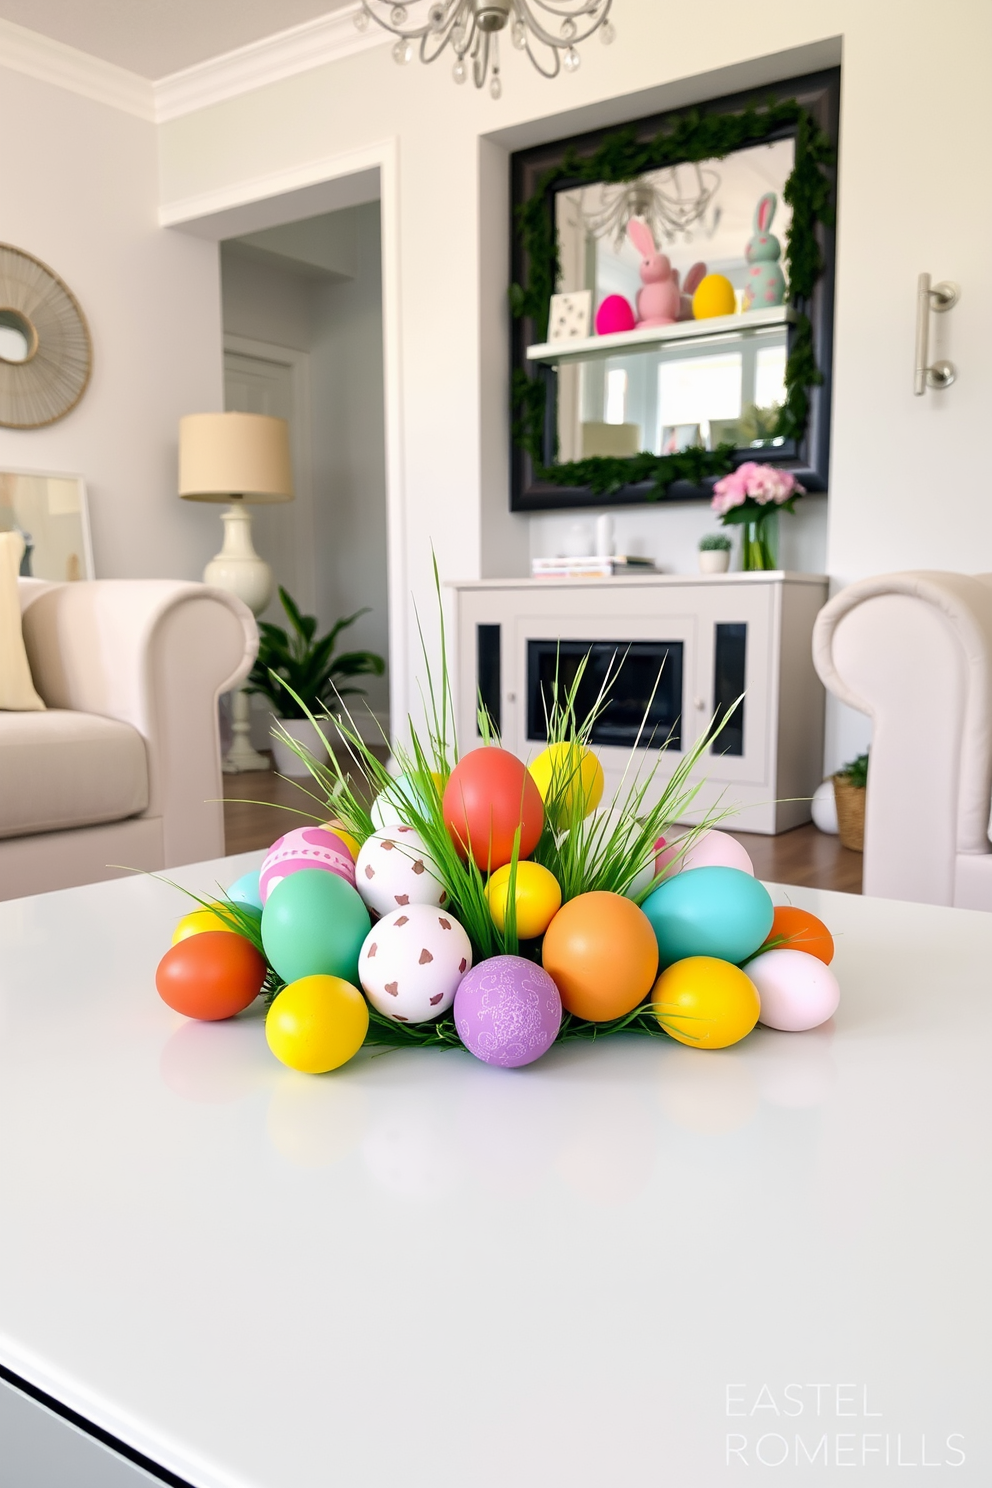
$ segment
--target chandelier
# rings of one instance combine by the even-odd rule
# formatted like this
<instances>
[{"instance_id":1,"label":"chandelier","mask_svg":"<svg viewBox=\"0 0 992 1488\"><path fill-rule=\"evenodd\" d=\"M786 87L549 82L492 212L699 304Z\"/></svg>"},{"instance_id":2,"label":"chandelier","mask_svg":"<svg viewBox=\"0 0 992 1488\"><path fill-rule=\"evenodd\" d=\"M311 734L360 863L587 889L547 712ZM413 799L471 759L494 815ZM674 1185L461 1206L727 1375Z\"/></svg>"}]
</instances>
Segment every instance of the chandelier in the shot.
<instances>
[{"instance_id":1,"label":"chandelier","mask_svg":"<svg viewBox=\"0 0 992 1488\"><path fill-rule=\"evenodd\" d=\"M572 73L581 65L577 45L598 31L603 44L611 44L616 32L608 18L613 0L407 0L406 4L388 0L363 0L354 20L357 28L365 31L371 18L398 38L392 50L395 61L402 66L412 59L416 42L422 62L434 62L450 44L454 57L453 78L462 85L471 71L476 87L481 89L488 79L491 96L496 100L502 96L499 34L509 26L512 46L528 55L535 68L545 77L555 78L562 69Z\"/></svg>"},{"instance_id":2,"label":"chandelier","mask_svg":"<svg viewBox=\"0 0 992 1488\"><path fill-rule=\"evenodd\" d=\"M705 221L706 213L721 184L720 176L713 170L693 163L685 166L675 166L614 188L602 188L600 210L584 213L587 228L595 238L612 238L617 248L623 243L630 221L635 218L643 219L650 228L657 244L673 242L681 234L687 242L692 241L694 227L698 227L706 236L713 236L721 216L719 206L714 209L710 226Z\"/></svg>"}]
</instances>

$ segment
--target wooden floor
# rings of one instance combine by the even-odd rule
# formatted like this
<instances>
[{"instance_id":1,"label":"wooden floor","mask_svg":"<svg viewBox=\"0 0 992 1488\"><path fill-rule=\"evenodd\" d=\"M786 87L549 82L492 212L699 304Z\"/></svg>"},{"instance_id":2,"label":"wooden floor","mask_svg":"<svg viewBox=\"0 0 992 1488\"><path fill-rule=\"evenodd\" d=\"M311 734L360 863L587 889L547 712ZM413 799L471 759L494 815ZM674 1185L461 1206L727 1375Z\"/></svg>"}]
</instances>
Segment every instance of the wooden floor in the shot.
<instances>
[{"instance_id":1,"label":"wooden floor","mask_svg":"<svg viewBox=\"0 0 992 1488\"><path fill-rule=\"evenodd\" d=\"M330 814L321 801L306 793L314 787L309 778L296 786L271 771L225 776L225 817L227 853L232 854L268 846L276 837L309 820L325 820ZM820 833L811 823L775 837L754 834L732 833L749 851L758 877L772 882L830 889L856 894L861 892L862 856L842 847L837 837Z\"/></svg>"}]
</instances>

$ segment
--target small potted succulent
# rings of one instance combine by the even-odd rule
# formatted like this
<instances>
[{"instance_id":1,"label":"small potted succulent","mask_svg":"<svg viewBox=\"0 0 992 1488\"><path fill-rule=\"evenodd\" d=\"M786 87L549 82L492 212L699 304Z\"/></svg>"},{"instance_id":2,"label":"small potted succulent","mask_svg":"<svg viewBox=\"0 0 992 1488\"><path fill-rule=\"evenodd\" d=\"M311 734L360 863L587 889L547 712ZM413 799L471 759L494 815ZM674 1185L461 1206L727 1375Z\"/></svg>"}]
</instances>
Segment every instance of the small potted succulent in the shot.
<instances>
[{"instance_id":1,"label":"small potted succulent","mask_svg":"<svg viewBox=\"0 0 992 1488\"><path fill-rule=\"evenodd\" d=\"M284 731L319 757L324 743L307 716L307 710L319 717L326 711L332 713L339 698L352 694L364 694L364 688L344 684L358 675L383 675L386 665L381 655L365 650L334 655L339 635L368 611L367 607L337 621L327 634L315 640L317 618L301 614L288 592L280 586L279 597L293 633L267 622L259 622L260 642L258 655L244 690L263 694L271 702L280 730L273 730L273 751L277 769L284 775L305 775L309 771L279 732Z\"/></svg>"},{"instance_id":2,"label":"small potted succulent","mask_svg":"<svg viewBox=\"0 0 992 1488\"><path fill-rule=\"evenodd\" d=\"M839 835L843 845L852 851L863 852L867 774L869 757L866 752L844 765L833 777Z\"/></svg>"},{"instance_id":3,"label":"small potted succulent","mask_svg":"<svg viewBox=\"0 0 992 1488\"><path fill-rule=\"evenodd\" d=\"M723 573L728 571L730 562L731 540L726 534L705 534L699 541L699 570L703 573Z\"/></svg>"}]
</instances>

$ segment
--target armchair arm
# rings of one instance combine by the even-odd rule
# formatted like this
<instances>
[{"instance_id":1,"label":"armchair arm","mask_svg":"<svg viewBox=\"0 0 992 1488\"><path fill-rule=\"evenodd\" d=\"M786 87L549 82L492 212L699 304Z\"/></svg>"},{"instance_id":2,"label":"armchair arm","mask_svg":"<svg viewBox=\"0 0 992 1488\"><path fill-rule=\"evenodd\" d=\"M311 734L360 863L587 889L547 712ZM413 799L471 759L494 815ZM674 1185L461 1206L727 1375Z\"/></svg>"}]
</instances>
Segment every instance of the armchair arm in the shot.
<instances>
[{"instance_id":1,"label":"armchair arm","mask_svg":"<svg viewBox=\"0 0 992 1488\"><path fill-rule=\"evenodd\" d=\"M131 724L144 738L148 755L149 799L147 815L162 817L165 867L224 854L222 790L217 699L246 677L258 649L257 627L249 609L230 593L201 584L163 580L111 580L59 585L21 581L24 638L36 687L47 705L108 716Z\"/></svg>"},{"instance_id":2,"label":"armchair arm","mask_svg":"<svg viewBox=\"0 0 992 1488\"><path fill-rule=\"evenodd\" d=\"M864 885L866 894L953 905L956 855L987 853L992 775L992 586L982 578L939 572L909 572L876 577L850 585L825 606L817 619L813 641L814 664L823 682L840 700L872 717L873 734L865 832Z\"/></svg>"}]
</instances>

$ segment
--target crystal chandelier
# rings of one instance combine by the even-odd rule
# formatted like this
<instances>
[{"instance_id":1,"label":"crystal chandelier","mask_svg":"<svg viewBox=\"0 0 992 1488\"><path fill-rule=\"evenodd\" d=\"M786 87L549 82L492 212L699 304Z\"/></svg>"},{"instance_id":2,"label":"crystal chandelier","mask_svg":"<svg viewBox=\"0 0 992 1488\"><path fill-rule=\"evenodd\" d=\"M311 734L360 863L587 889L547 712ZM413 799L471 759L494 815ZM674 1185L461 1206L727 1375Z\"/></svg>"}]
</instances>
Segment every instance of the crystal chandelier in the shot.
<instances>
[{"instance_id":1,"label":"crystal chandelier","mask_svg":"<svg viewBox=\"0 0 992 1488\"><path fill-rule=\"evenodd\" d=\"M491 97L499 99L502 93L499 41L500 33L509 27L512 44L518 50L526 52L535 68L545 77L555 78L562 69L572 73L581 65L577 45L598 31L603 44L611 44L616 32L608 17L613 0L410 0L406 3L395 3L391 0L362 0L354 21L359 30L366 30L370 18L398 37L392 55L400 66L410 62L417 42L422 62L434 62L449 45L454 55L453 76L458 84L466 82L470 67L476 88L483 88L488 78Z\"/></svg>"},{"instance_id":2,"label":"crystal chandelier","mask_svg":"<svg viewBox=\"0 0 992 1488\"><path fill-rule=\"evenodd\" d=\"M657 244L673 243L680 234L686 242L692 241L694 227L711 238L720 220L720 208L714 208L711 224L707 225L705 216L721 184L718 172L693 162L684 166L675 166L614 188L603 188L601 195L601 205L598 211L584 213L588 229L594 237L611 238L617 247L623 243L629 223L633 218L641 218L650 228Z\"/></svg>"}]
</instances>

